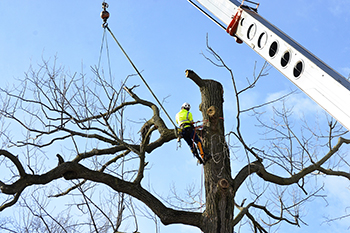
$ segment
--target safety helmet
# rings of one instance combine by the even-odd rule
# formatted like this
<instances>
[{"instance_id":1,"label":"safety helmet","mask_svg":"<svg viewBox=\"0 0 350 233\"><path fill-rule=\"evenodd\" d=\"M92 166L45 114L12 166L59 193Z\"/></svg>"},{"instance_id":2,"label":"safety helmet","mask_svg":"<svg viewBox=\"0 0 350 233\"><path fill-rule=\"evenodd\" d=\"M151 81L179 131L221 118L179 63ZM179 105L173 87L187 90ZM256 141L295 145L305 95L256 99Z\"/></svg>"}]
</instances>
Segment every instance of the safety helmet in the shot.
<instances>
[{"instance_id":1,"label":"safety helmet","mask_svg":"<svg viewBox=\"0 0 350 233\"><path fill-rule=\"evenodd\" d=\"M185 110L190 110L190 106L191 107L189 103L185 102L182 106L182 108L187 109Z\"/></svg>"}]
</instances>

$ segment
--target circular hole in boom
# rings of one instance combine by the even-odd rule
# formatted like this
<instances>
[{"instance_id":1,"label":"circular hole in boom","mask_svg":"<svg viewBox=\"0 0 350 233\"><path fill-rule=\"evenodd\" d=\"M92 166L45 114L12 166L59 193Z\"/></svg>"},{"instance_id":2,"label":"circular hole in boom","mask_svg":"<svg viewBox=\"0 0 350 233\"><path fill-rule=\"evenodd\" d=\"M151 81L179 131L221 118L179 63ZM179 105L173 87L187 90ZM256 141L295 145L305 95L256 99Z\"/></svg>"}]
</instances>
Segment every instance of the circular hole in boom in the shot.
<instances>
[{"instance_id":1,"label":"circular hole in boom","mask_svg":"<svg viewBox=\"0 0 350 233\"><path fill-rule=\"evenodd\" d=\"M298 61L294 67L293 72L293 74L295 78L299 78L302 73L304 69L304 63L302 61Z\"/></svg>"},{"instance_id":2,"label":"circular hole in boom","mask_svg":"<svg viewBox=\"0 0 350 233\"><path fill-rule=\"evenodd\" d=\"M242 27L244 24L244 18L241 18L241 22L240 23Z\"/></svg>"},{"instance_id":3,"label":"circular hole in boom","mask_svg":"<svg viewBox=\"0 0 350 233\"><path fill-rule=\"evenodd\" d=\"M289 63L290 61L291 55L289 51L286 51L282 57L281 60L281 65L282 67L286 67Z\"/></svg>"},{"instance_id":4,"label":"circular hole in boom","mask_svg":"<svg viewBox=\"0 0 350 233\"><path fill-rule=\"evenodd\" d=\"M267 34L268 33L264 32L262 33L261 33L258 39L258 43L257 44L260 49L262 49L265 45L267 41Z\"/></svg>"},{"instance_id":5,"label":"circular hole in boom","mask_svg":"<svg viewBox=\"0 0 350 233\"><path fill-rule=\"evenodd\" d=\"M255 35L256 31L256 26L255 24L251 24L248 29L247 33L247 37L248 39L252 39Z\"/></svg>"},{"instance_id":6,"label":"circular hole in boom","mask_svg":"<svg viewBox=\"0 0 350 233\"><path fill-rule=\"evenodd\" d=\"M278 50L278 44L275 40L270 46L269 52L269 56L272 57L274 57L276 54Z\"/></svg>"}]
</instances>

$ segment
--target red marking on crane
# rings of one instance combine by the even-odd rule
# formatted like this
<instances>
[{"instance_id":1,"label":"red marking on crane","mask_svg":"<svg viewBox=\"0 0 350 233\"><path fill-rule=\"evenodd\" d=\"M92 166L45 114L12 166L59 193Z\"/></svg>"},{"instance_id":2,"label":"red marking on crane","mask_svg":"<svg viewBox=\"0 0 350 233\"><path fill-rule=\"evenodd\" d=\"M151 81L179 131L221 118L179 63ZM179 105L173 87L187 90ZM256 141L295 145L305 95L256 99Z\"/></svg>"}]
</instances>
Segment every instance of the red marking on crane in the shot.
<instances>
[{"instance_id":1,"label":"red marking on crane","mask_svg":"<svg viewBox=\"0 0 350 233\"><path fill-rule=\"evenodd\" d=\"M226 30L226 32L230 34L231 36L235 36L236 38L237 43L242 43L242 42L239 38L238 39L235 35L241 16L241 15L243 11L244 10L240 7L238 7L237 11L231 22L228 26Z\"/></svg>"}]
</instances>

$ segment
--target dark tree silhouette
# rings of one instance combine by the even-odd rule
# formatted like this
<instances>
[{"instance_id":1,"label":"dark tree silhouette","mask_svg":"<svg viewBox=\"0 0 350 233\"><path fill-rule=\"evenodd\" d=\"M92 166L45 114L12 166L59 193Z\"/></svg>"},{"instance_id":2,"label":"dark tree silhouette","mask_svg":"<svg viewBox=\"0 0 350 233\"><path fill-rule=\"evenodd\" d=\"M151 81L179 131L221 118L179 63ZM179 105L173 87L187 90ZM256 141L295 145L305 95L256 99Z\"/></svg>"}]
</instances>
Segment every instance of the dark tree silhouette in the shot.
<instances>
[{"instance_id":1,"label":"dark tree silhouette","mask_svg":"<svg viewBox=\"0 0 350 233\"><path fill-rule=\"evenodd\" d=\"M10 89L1 89L2 106L0 112L3 125L1 134L3 145L11 148L0 150L2 164L13 176L9 178L3 177L0 181L0 187L3 203L0 207L0 212L16 204L27 189L43 187L62 178L69 181L65 191L61 188L48 196L57 198L75 193L81 197L81 203L70 203L79 206L89 219L85 223L94 232L117 232L122 220L128 217L136 218L132 199L136 199L143 203L166 225L179 223L197 227L206 233L230 233L244 221L250 222L253 232L268 232L271 226L284 222L298 226L303 222L298 209L305 201L317 196L320 187L314 186L308 187L307 178L319 175L341 176L350 179L350 174L346 169L340 170L341 166L349 166L339 150L350 141L342 137L346 132L330 121L328 135L319 135L313 130L310 137L296 132L289 121L289 110L277 111L272 125L263 121L258 110L270 103L266 103L246 109L241 108L241 94L247 92L254 87L261 78L267 75L268 65L264 65L261 70L246 87L238 90L233 73L220 57L208 45L208 49L214 58L211 62L217 66L225 68L231 76L236 103L236 127L234 131L226 132L224 128L223 87L218 81L200 78L194 71L186 70L186 76L197 85L201 95L200 109L202 113L204 125L200 133L205 151L210 155L210 159L204 167L205 181L205 209L201 211L189 211L169 205L141 184L148 168L147 156L155 150L171 140L176 140L176 130L166 126L158 108L155 104L139 97L134 91L135 87L127 87L124 80L119 86L105 80L98 70L94 69L95 78L91 80L84 75L70 74L59 68L46 62L37 70L31 70L22 81L21 86ZM254 113L260 123L266 130L266 135L274 135L268 139L269 145L262 148L249 144L249 134L244 136L241 126L241 115L247 112ZM140 128L141 139L137 139L125 122L124 116L129 108L136 108L140 111L149 110L148 117ZM233 136L241 146L246 156L246 164L238 171L231 171L230 147L226 139ZM98 203L89 196L89 191L98 189L100 183L117 196L109 201L110 205L106 207ZM55 222L51 214L45 212L41 203L37 201L38 210L27 204L31 212L40 219L48 230ZM244 183L249 187L252 196L242 200L236 200L236 195ZM15 140L21 130L9 132L8 125L9 121L16 122L26 133L22 140ZM41 159L48 154L57 154L57 166L41 165ZM265 195L267 188L262 187L261 183L275 185L274 196ZM50 150L53 144L60 144L67 149L65 154ZM320 145L313 142L323 139L328 149L317 150ZM60 228L78 226L77 222L67 221ZM22 154L16 155L10 151L16 147L25 149ZM288 192L289 189L296 189L303 192ZM340 139L333 145L335 138Z\"/></svg>"}]
</instances>

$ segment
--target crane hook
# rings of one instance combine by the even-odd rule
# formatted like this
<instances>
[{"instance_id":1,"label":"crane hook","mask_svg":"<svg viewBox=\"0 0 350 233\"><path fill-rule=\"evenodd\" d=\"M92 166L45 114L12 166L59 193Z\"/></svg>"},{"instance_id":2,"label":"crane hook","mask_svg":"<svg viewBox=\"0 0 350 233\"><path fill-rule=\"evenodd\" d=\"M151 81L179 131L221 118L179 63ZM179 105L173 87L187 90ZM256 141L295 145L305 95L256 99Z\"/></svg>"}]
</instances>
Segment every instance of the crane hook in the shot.
<instances>
[{"instance_id":1,"label":"crane hook","mask_svg":"<svg viewBox=\"0 0 350 233\"><path fill-rule=\"evenodd\" d=\"M110 15L108 11L105 9L109 7L109 5L105 2L103 2L102 5L103 10L102 11L100 15L104 23L102 25L103 29L104 28L108 26L107 19L108 19Z\"/></svg>"}]
</instances>

